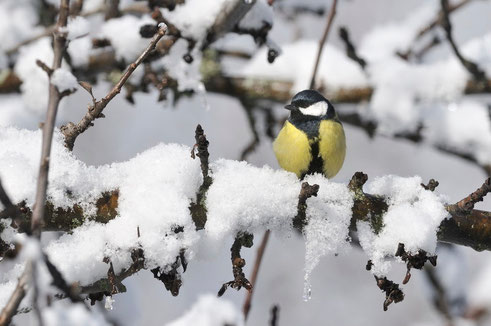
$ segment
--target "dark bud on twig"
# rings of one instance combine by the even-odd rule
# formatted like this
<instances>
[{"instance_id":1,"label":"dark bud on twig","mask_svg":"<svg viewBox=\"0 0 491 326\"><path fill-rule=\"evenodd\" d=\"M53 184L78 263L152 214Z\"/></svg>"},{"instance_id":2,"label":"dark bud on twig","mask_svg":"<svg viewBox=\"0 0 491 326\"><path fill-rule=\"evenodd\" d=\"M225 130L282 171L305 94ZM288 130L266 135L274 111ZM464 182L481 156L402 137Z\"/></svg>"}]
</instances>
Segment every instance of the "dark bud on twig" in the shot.
<instances>
[{"instance_id":1,"label":"dark bud on twig","mask_svg":"<svg viewBox=\"0 0 491 326\"><path fill-rule=\"evenodd\" d=\"M147 24L140 27L140 33L141 37L146 38L152 38L158 30L158 25L148 24Z\"/></svg>"},{"instance_id":2,"label":"dark bud on twig","mask_svg":"<svg viewBox=\"0 0 491 326\"><path fill-rule=\"evenodd\" d=\"M269 63L273 63L278 56L279 54L277 50L272 48L271 47L268 51L267 55L267 59Z\"/></svg>"},{"instance_id":3,"label":"dark bud on twig","mask_svg":"<svg viewBox=\"0 0 491 326\"><path fill-rule=\"evenodd\" d=\"M183 55L183 59L186 63L191 64L194 60L193 56L189 53L185 53L187 54Z\"/></svg>"}]
</instances>

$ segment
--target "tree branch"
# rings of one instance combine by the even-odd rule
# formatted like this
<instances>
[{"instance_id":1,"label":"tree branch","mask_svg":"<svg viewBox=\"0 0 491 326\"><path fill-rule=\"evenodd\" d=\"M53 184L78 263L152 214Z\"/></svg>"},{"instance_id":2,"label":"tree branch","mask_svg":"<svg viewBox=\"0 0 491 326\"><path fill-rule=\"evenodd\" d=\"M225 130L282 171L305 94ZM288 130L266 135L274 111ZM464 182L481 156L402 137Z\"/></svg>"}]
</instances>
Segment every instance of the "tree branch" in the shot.
<instances>
[{"instance_id":1,"label":"tree branch","mask_svg":"<svg viewBox=\"0 0 491 326\"><path fill-rule=\"evenodd\" d=\"M324 45L328 36L334 17L336 13L337 0L333 0L327 20L326 26L322 36L319 42L319 46L317 55L316 57L313 71L310 84L310 89L314 89L315 87L315 81L320 61L321 56L323 51Z\"/></svg>"},{"instance_id":2,"label":"tree branch","mask_svg":"<svg viewBox=\"0 0 491 326\"><path fill-rule=\"evenodd\" d=\"M51 146L56 116L60 99L61 99L60 93L57 88L50 80L48 106L46 120L43 126L43 135L41 160L37 185L35 204L33 213L31 226L33 234L39 237L43 221L46 198L46 193L48 184L49 162L51 150ZM61 64L66 45L66 28L69 11L69 0L62 0L60 4L60 9L58 21L54 34L53 50L54 54L53 63L51 69L53 71L61 67Z\"/></svg>"}]
</instances>

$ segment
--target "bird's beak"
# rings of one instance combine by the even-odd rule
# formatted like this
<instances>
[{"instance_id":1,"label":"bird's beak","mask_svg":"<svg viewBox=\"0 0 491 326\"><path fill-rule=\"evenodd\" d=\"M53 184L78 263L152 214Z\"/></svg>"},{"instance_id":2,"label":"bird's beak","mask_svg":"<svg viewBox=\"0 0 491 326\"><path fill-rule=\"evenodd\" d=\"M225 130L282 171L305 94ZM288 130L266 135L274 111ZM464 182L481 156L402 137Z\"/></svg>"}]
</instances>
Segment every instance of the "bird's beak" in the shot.
<instances>
[{"instance_id":1,"label":"bird's beak","mask_svg":"<svg viewBox=\"0 0 491 326\"><path fill-rule=\"evenodd\" d=\"M289 110L293 112L293 111L297 111L298 109L295 105L291 104L287 104L286 106L285 104L285 109Z\"/></svg>"}]
</instances>

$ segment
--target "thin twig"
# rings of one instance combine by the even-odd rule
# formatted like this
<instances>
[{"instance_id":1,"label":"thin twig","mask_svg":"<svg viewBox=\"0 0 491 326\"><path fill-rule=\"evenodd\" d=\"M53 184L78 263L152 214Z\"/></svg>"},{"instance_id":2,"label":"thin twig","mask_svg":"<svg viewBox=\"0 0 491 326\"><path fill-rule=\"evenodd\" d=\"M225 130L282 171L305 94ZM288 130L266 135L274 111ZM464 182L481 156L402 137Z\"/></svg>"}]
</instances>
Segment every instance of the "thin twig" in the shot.
<instances>
[{"instance_id":1,"label":"thin twig","mask_svg":"<svg viewBox=\"0 0 491 326\"><path fill-rule=\"evenodd\" d=\"M488 178L483 184L483 185L468 196L451 206L456 206L456 211L462 214L467 215L471 213L474 208L474 205L478 202L483 201L483 199L487 194L491 192L491 178Z\"/></svg>"},{"instance_id":2,"label":"thin twig","mask_svg":"<svg viewBox=\"0 0 491 326\"><path fill-rule=\"evenodd\" d=\"M485 72L475 63L465 58L464 58L456 44L452 32L452 27L449 16L449 7L448 0L441 0L442 14L442 19L441 24L446 33L446 37L452 48L455 54L461 63L466 69L481 86L484 90L485 89L489 88Z\"/></svg>"},{"instance_id":3,"label":"thin twig","mask_svg":"<svg viewBox=\"0 0 491 326\"><path fill-rule=\"evenodd\" d=\"M274 305L271 310L271 315L270 326L278 326L279 305Z\"/></svg>"},{"instance_id":4,"label":"thin twig","mask_svg":"<svg viewBox=\"0 0 491 326\"><path fill-rule=\"evenodd\" d=\"M334 17L336 13L337 0L333 0L327 20L327 23L323 34L319 42L319 46L317 55L314 67L310 84L310 89L314 89L315 87L315 81L322 53L324 46L324 44L328 36Z\"/></svg>"},{"instance_id":5,"label":"thin twig","mask_svg":"<svg viewBox=\"0 0 491 326\"><path fill-rule=\"evenodd\" d=\"M251 234L241 232L237 234L233 244L230 250L231 252L232 269L234 278L234 280L224 283L218 292L217 296L220 297L224 294L228 287L239 290L243 287L250 292L252 289L252 284L245 276L243 269L246 263L245 259L242 258L240 253L242 247L250 248L253 244L253 235Z\"/></svg>"},{"instance_id":6,"label":"thin twig","mask_svg":"<svg viewBox=\"0 0 491 326\"><path fill-rule=\"evenodd\" d=\"M353 60L360 65L360 67L364 70L366 66L366 61L358 55L355 47L350 38L348 30L345 26L343 26L338 29L339 36L343 41L345 45L346 49L346 53L349 58Z\"/></svg>"},{"instance_id":7,"label":"thin twig","mask_svg":"<svg viewBox=\"0 0 491 326\"><path fill-rule=\"evenodd\" d=\"M0 314L0 326L5 326L9 325L14 315L15 315L22 300L25 297L27 290L32 274L32 262L28 261L22 274L19 279L18 283L7 303Z\"/></svg>"},{"instance_id":8,"label":"thin twig","mask_svg":"<svg viewBox=\"0 0 491 326\"><path fill-rule=\"evenodd\" d=\"M443 13L440 11L436 17L426 26L421 29L416 36L415 41L419 39L425 35L437 26L439 25L442 19ZM473 0L463 0L456 4L452 4L448 6L448 13L450 13L461 8L472 1Z\"/></svg>"},{"instance_id":9,"label":"thin twig","mask_svg":"<svg viewBox=\"0 0 491 326\"><path fill-rule=\"evenodd\" d=\"M43 129L42 151L38 178L35 204L32 217L31 228L34 235L40 238L41 226L42 227L45 208L46 195L48 183L49 163L51 150L51 146L56 116L61 95L56 86L52 83L50 78L49 91L49 96L47 114ZM58 20L54 33L54 37L53 50L54 54L53 63L51 68L53 71L61 67L61 63L66 46L66 28L69 11L69 0L62 0L60 4L60 8Z\"/></svg>"},{"instance_id":10,"label":"thin twig","mask_svg":"<svg viewBox=\"0 0 491 326\"><path fill-rule=\"evenodd\" d=\"M167 27L162 26L154 36L148 46L136 60L136 61L130 64L125 72L117 83L107 95L89 107L88 111L78 124L71 123L71 122L61 127L61 130L65 137L65 145L68 149L72 150L77 137L91 126L92 126L95 119L104 117L102 112L108 104L116 95L120 93L122 88L128 79L135 70L147 57L165 33Z\"/></svg>"},{"instance_id":11,"label":"thin twig","mask_svg":"<svg viewBox=\"0 0 491 326\"><path fill-rule=\"evenodd\" d=\"M266 230L263 237L262 241L257 251L256 258L250 280L252 287L252 289L246 293L246 298L243 305L243 310L244 320L247 320L250 309L255 286L256 286L256 282L259 270L262 260L269 238L270 234L270 230Z\"/></svg>"},{"instance_id":12,"label":"thin twig","mask_svg":"<svg viewBox=\"0 0 491 326\"><path fill-rule=\"evenodd\" d=\"M41 310L39 304L39 295L40 293L38 283L36 277L38 273L38 265L37 261L33 261L32 264L32 275L31 284L33 296L32 300L32 304L34 313L35 314L38 321L38 325L43 326L44 322L42 317Z\"/></svg>"}]
</instances>

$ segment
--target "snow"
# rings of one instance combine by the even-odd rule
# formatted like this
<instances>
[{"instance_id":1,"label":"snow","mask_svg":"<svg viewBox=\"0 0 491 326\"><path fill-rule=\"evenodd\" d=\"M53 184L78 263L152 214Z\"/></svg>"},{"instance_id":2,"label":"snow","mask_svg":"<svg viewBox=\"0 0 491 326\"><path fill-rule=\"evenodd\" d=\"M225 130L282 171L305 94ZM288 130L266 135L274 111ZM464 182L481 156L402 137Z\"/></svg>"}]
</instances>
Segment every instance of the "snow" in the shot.
<instances>
[{"instance_id":1,"label":"snow","mask_svg":"<svg viewBox=\"0 0 491 326\"><path fill-rule=\"evenodd\" d=\"M273 80L290 80L294 83L292 93L295 93L308 87L313 69L314 61L318 48L318 42L313 40L302 40L291 43L280 45L283 52L272 64L268 63L266 59L268 49L263 48L257 52L251 60L242 68L237 72L226 72L232 75L245 76L252 78L261 78ZM340 50L330 44L326 44L321 59L318 74L318 83L333 91L343 88L349 88L364 87L368 86L367 78L360 67L350 59L345 56Z\"/></svg>"},{"instance_id":2,"label":"snow","mask_svg":"<svg viewBox=\"0 0 491 326\"><path fill-rule=\"evenodd\" d=\"M171 322L166 324L166 326L192 326L196 325L205 326L218 326L229 325L240 326L244 325L242 314L230 301L218 298L212 294L206 294L199 297L196 303L192 306L190 310L181 317Z\"/></svg>"},{"instance_id":3,"label":"snow","mask_svg":"<svg viewBox=\"0 0 491 326\"><path fill-rule=\"evenodd\" d=\"M202 82L202 76L200 71L202 55L200 51L198 51L196 47L191 53L193 60L190 64L183 60L183 56L188 53L188 43L180 38L171 49L169 54L151 65L155 68L165 67L171 77L177 80L178 84L178 91L193 90L200 94L204 93L204 86Z\"/></svg>"},{"instance_id":4,"label":"snow","mask_svg":"<svg viewBox=\"0 0 491 326\"><path fill-rule=\"evenodd\" d=\"M469 78L467 72L455 58L431 64L412 64L399 58L394 57L377 64L370 65L369 70L372 82L376 85L369 107L368 116L378 122L378 132L384 134L391 134L403 132L414 132L428 114L424 109L431 110L433 103L439 100L456 100L463 91Z\"/></svg>"},{"instance_id":5,"label":"snow","mask_svg":"<svg viewBox=\"0 0 491 326\"><path fill-rule=\"evenodd\" d=\"M183 36L192 38L195 40L199 41L203 40L206 35L208 28L212 26L218 14L227 6L234 5L235 0L189 0L183 5L177 6L172 12L167 9L162 9L162 14L182 32Z\"/></svg>"},{"instance_id":6,"label":"snow","mask_svg":"<svg viewBox=\"0 0 491 326\"><path fill-rule=\"evenodd\" d=\"M491 163L491 121L489 118L489 111L486 105L477 101L469 99L463 100L441 105L435 105L431 110L426 121L427 129L425 129L424 134L429 141L442 146L475 156L478 162L484 165Z\"/></svg>"},{"instance_id":7,"label":"snow","mask_svg":"<svg viewBox=\"0 0 491 326\"><path fill-rule=\"evenodd\" d=\"M86 66L89 62L89 57L92 51L92 45L91 38L88 36L84 37L81 37L71 41L68 45L67 51L70 56L72 64L75 67Z\"/></svg>"},{"instance_id":8,"label":"snow","mask_svg":"<svg viewBox=\"0 0 491 326\"><path fill-rule=\"evenodd\" d=\"M437 1L428 1L412 12L407 17L401 21L394 21L378 25L365 34L359 46L359 55L367 60L370 64L377 61L383 61L392 56L398 51L405 52L414 39L417 34L422 27L428 25L431 20L435 17L435 13L439 10Z\"/></svg>"},{"instance_id":9,"label":"snow","mask_svg":"<svg viewBox=\"0 0 491 326\"><path fill-rule=\"evenodd\" d=\"M206 195L207 221L204 233L198 233L188 210L202 182L199 160L190 158L190 147L173 144L160 144L145 151L128 161L95 167L80 162L63 145L62 135L56 130L52 149L48 199L57 207L71 207L77 203L89 218L71 233L67 233L46 245L45 252L63 274L67 281L87 285L107 275L108 265L103 261L106 257L110 259L117 274L132 264L131 252L139 247L144 250L146 268L164 267L174 263L182 248L186 250L186 259L192 259L203 242L220 243L239 232L255 233L268 229L283 237L289 237L292 231L292 219L297 215L297 206L301 183L294 174L266 166L256 167L248 163L222 159L210 164L213 181ZM384 227L378 235L374 234L368 225L358 224L361 245L374 263L373 273L385 275L390 267L384 258L394 254L400 242L404 243L408 251L414 253L422 249L434 254L436 243L436 228L447 215L442 197L423 189L419 177L406 178L387 176L375 179L366 186L366 191L386 197L390 208L384 216ZM319 195L308 199L306 214L310 222L304 231L306 251L305 258L305 291L310 292L309 277L322 256L343 253L349 248L349 228L353 201L352 196L345 183L335 183L319 175L307 176L306 181L320 186ZM39 155L41 132L5 128L0 130L0 176L5 187L14 202L25 200L28 207L32 208ZM95 203L101 193L114 190L119 190L118 216L106 224L90 221L90 215L95 213ZM177 226L183 227L183 232L174 233Z\"/></svg>"},{"instance_id":10,"label":"snow","mask_svg":"<svg viewBox=\"0 0 491 326\"><path fill-rule=\"evenodd\" d=\"M126 15L121 17L112 19L105 23L102 27L101 36L110 40L112 46L115 50L117 60L124 60L128 63L133 61L142 53L149 43L149 39L142 38L139 32L140 27L146 24L153 24L155 23L150 17L145 15L140 18L130 15Z\"/></svg>"},{"instance_id":11,"label":"snow","mask_svg":"<svg viewBox=\"0 0 491 326\"><path fill-rule=\"evenodd\" d=\"M46 325L55 326L62 326L66 325L75 326L108 326L113 324L106 321L103 314L94 309L86 309L83 304L72 304L61 301L57 301L42 311L43 320Z\"/></svg>"},{"instance_id":12,"label":"snow","mask_svg":"<svg viewBox=\"0 0 491 326\"><path fill-rule=\"evenodd\" d=\"M53 58L53 52L50 37L45 37L41 39L23 47L20 49L18 58L14 67L14 70L17 75L23 82L21 86L22 97L27 109L35 112L44 113L47 107L48 95L48 77L45 71L44 71L36 64L36 60L40 60L49 66L52 62Z\"/></svg>"},{"instance_id":13,"label":"snow","mask_svg":"<svg viewBox=\"0 0 491 326\"><path fill-rule=\"evenodd\" d=\"M335 183L327 179L319 174L306 177L305 181L311 185L316 184L320 186L319 191L316 197L312 197L307 200L307 208L306 215L309 221L304 230L306 252L305 257L305 284L309 293L310 291L310 275L323 256L336 254L345 252L350 248L349 243L349 226L351 221L353 201L352 195L345 184Z\"/></svg>"},{"instance_id":14,"label":"snow","mask_svg":"<svg viewBox=\"0 0 491 326\"><path fill-rule=\"evenodd\" d=\"M106 295L105 302L104 306L106 310L113 310L113 305L115 301L112 296L107 296Z\"/></svg>"},{"instance_id":15,"label":"snow","mask_svg":"<svg viewBox=\"0 0 491 326\"><path fill-rule=\"evenodd\" d=\"M229 234L234 234L241 230L251 233L269 228L277 230L286 229L291 225L291 221L297 212L298 195L300 190L300 184L294 174L279 170L274 170L269 167L257 168L245 162L219 160L211 166L213 182L207 193L206 201L208 216L206 227L206 232L212 239L221 239Z\"/></svg>"},{"instance_id":16,"label":"snow","mask_svg":"<svg viewBox=\"0 0 491 326\"><path fill-rule=\"evenodd\" d=\"M437 230L442 220L449 216L444 205L444 199L433 192L424 189L421 185L422 180L419 176L407 178L395 176L385 176L376 178L365 186L365 191L371 194L380 195L386 198L389 206L387 211L383 216L383 228L377 235L367 222L358 222L357 226L360 243L362 247L372 261L373 265L372 271L375 275L384 276L389 272L391 264L386 258L395 256L399 243L404 243L406 251L415 254L421 249L431 254L435 253L437 238Z\"/></svg>"},{"instance_id":17,"label":"snow","mask_svg":"<svg viewBox=\"0 0 491 326\"><path fill-rule=\"evenodd\" d=\"M0 3L0 38L2 41L0 45L0 51L10 49L18 45L22 41L32 36L33 33L36 33L42 29L36 26L38 17L37 10L37 4L29 0L22 0L18 1L14 0L2 0Z\"/></svg>"},{"instance_id":18,"label":"snow","mask_svg":"<svg viewBox=\"0 0 491 326\"><path fill-rule=\"evenodd\" d=\"M1 281L0 287L1 291L0 292L0 307L5 307L18 282L18 279L21 275L24 269L23 264L17 264L8 271L0 274L0 283ZM26 306L26 300L24 299L21 303L21 308Z\"/></svg>"},{"instance_id":19,"label":"snow","mask_svg":"<svg viewBox=\"0 0 491 326\"><path fill-rule=\"evenodd\" d=\"M62 68L57 68L53 73L50 80L52 84L56 86L59 92L62 92L66 90L72 90L77 88L78 87L78 83L76 78L71 72L67 70Z\"/></svg>"},{"instance_id":20,"label":"snow","mask_svg":"<svg viewBox=\"0 0 491 326\"><path fill-rule=\"evenodd\" d=\"M267 2L267 0L257 0L253 6L242 19L239 23L239 28L247 30L259 30L265 25L269 26L273 26L273 8Z\"/></svg>"},{"instance_id":21,"label":"snow","mask_svg":"<svg viewBox=\"0 0 491 326\"><path fill-rule=\"evenodd\" d=\"M68 22L66 27L68 32L67 39L70 41L74 40L89 33L89 30L90 24L88 20L80 16L75 16L77 17L69 17Z\"/></svg>"}]
</instances>

